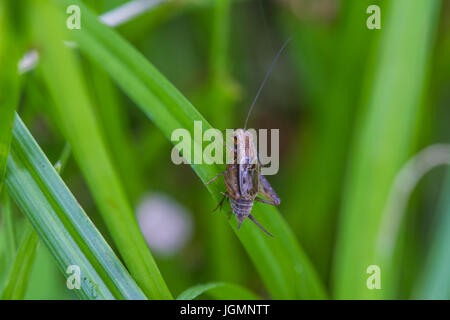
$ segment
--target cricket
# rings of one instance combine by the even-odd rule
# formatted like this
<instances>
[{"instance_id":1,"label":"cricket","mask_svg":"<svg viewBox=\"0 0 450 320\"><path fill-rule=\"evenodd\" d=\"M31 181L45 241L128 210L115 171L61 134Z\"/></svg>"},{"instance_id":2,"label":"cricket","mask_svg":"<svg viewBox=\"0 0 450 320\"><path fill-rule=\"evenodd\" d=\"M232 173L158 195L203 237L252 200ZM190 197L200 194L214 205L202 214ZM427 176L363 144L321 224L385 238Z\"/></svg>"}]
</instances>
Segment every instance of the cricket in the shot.
<instances>
[{"instance_id":1,"label":"cricket","mask_svg":"<svg viewBox=\"0 0 450 320\"><path fill-rule=\"evenodd\" d=\"M261 163L260 163L256 146L253 136L247 129L247 125L250 115L273 68L282 52L291 39L289 37L278 52L266 74L250 107L245 121L243 129L236 129L233 134L233 147L227 149L231 154L229 159L233 159L232 163L227 163L226 170L220 173L205 184L208 185L219 177L223 175L226 191L220 193L224 196L214 211L222 207L223 203L227 198L230 202L232 211L238 221L238 230L247 217L266 233L270 236L274 237L271 233L266 230L255 218L251 213L254 201L257 201L275 206L280 204L280 199L266 178L260 172ZM267 200L258 196L264 196Z\"/></svg>"}]
</instances>

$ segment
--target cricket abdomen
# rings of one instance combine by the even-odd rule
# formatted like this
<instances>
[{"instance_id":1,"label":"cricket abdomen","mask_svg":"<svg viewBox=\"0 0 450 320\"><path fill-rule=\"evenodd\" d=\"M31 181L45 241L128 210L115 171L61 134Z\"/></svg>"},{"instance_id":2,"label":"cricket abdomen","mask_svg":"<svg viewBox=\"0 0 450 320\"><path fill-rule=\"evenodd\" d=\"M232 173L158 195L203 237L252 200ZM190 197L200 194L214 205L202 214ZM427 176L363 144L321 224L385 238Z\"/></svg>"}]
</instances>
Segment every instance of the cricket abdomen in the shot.
<instances>
[{"instance_id":1,"label":"cricket abdomen","mask_svg":"<svg viewBox=\"0 0 450 320\"><path fill-rule=\"evenodd\" d=\"M238 229L245 218L247 218L251 212L254 200L238 199L236 199L230 198L231 206L233 212L239 222L239 224Z\"/></svg>"}]
</instances>

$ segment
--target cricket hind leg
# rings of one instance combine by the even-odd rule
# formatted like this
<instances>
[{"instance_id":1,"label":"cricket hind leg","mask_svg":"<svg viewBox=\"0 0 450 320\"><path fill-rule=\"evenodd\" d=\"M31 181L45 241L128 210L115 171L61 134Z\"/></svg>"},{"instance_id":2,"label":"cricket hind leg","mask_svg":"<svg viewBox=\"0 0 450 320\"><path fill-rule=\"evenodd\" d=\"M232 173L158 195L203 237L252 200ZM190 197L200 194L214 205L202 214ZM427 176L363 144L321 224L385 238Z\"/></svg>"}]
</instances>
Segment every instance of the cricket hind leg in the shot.
<instances>
[{"instance_id":1,"label":"cricket hind leg","mask_svg":"<svg viewBox=\"0 0 450 320\"><path fill-rule=\"evenodd\" d=\"M279 200L278 202L275 200L270 200L272 201L267 200L257 197L256 196L255 200L263 203L272 205L276 206L274 205L279 205Z\"/></svg>"},{"instance_id":2,"label":"cricket hind leg","mask_svg":"<svg viewBox=\"0 0 450 320\"><path fill-rule=\"evenodd\" d=\"M252 221L261 229L266 233L273 238L276 238L270 233L260 224L259 223L251 214L247 217L249 217L251 221Z\"/></svg>"},{"instance_id":3,"label":"cricket hind leg","mask_svg":"<svg viewBox=\"0 0 450 320\"><path fill-rule=\"evenodd\" d=\"M268 181L264 176L260 174L258 188L258 193L265 197L269 199L270 200L261 199L263 198L256 197L255 200L263 203L270 204L275 206L280 204L280 199L273 189L269 182Z\"/></svg>"}]
</instances>

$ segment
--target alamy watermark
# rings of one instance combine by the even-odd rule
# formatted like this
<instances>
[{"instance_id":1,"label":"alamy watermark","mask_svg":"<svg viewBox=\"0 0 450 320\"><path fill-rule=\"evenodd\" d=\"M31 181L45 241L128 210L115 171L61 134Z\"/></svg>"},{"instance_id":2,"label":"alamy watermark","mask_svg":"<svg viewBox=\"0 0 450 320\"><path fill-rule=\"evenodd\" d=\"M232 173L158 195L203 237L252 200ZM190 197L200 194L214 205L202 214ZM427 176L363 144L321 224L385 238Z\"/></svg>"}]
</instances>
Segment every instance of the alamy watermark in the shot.
<instances>
[{"instance_id":1,"label":"alamy watermark","mask_svg":"<svg viewBox=\"0 0 450 320\"><path fill-rule=\"evenodd\" d=\"M366 24L367 28L370 30L378 29L377 30L381 29L381 10L379 6L377 5L369 5L367 8L366 13L371 15L367 18Z\"/></svg>"},{"instance_id":2,"label":"alamy watermark","mask_svg":"<svg viewBox=\"0 0 450 320\"><path fill-rule=\"evenodd\" d=\"M82 277L81 268L77 265L69 265L66 270L66 274L70 275L66 279L66 285L69 290L81 290L83 280L83 286L84 290L91 298L96 299L98 298L97 289L98 291L97 285L93 282L86 276Z\"/></svg>"},{"instance_id":3,"label":"alamy watermark","mask_svg":"<svg viewBox=\"0 0 450 320\"><path fill-rule=\"evenodd\" d=\"M69 290L77 289L78 291L81 287L81 271L79 266L77 265L71 265L66 269L66 273L70 275L69 276L66 281L66 285Z\"/></svg>"},{"instance_id":4,"label":"alamy watermark","mask_svg":"<svg viewBox=\"0 0 450 320\"><path fill-rule=\"evenodd\" d=\"M81 29L81 10L79 6L77 5L69 5L66 9L66 13L70 15L66 18L66 27L71 30L76 29Z\"/></svg>"},{"instance_id":5,"label":"alamy watermark","mask_svg":"<svg viewBox=\"0 0 450 320\"><path fill-rule=\"evenodd\" d=\"M239 141L240 135L236 134L240 129L225 129L225 143L221 131L214 128L207 129L203 133L201 121L194 121L193 138L189 130L182 128L177 129L172 132L171 138L172 142L177 143L173 148L171 154L172 163L178 164L241 164L245 162L253 164L260 163L262 175L275 175L279 169L279 129L270 129L270 154L269 156L268 129L250 129L246 130L252 136L245 141ZM257 150L257 156L248 158L241 156L237 146L241 146L248 149L252 148L252 143ZM204 142L209 143L203 148ZM241 154L248 154L244 152Z\"/></svg>"},{"instance_id":6,"label":"alamy watermark","mask_svg":"<svg viewBox=\"0 0 450 320\"><path fill-rule=\"evenodd\" d=\"M380 289L381 289L381 268L377 265L369 265L366 270L366 273L370 276L367 278L366 285L369 290Z\"/></svg>"}]
</instances>

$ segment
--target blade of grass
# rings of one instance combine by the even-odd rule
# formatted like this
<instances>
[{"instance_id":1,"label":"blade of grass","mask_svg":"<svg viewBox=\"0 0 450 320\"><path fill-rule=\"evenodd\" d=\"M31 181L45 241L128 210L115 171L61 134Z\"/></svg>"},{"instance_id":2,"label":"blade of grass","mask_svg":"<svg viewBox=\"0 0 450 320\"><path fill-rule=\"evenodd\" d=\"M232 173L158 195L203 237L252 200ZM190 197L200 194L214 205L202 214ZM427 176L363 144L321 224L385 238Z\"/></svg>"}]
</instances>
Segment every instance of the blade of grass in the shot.
<instances>
[{"instance_id":1,"label":"blade of grass","mask_svg":"<svg viewBox=\"0 0 450 320\"><path fill-rule=\"evenodd\" d=\"M71 148L69 144L67 143L66 143L60 156L54 166L56 171L60 174L65 166L70 156Z\"/></svg>"},{"instance_id":2,"label":"blade of grass","mask_svg":"<svg viewBox=\"0 0 450 320\"><path fill-rule=\"evenodd\" d=\"M438 215L434 224L436 227L433 236L423 272L420 276L412 297L414 299L450 299L450 274L448 270L450 263L450 251L447 249L450 242L450 171L448 169L440 197L438 209Z\"/></svg>"},{"instance_id":3,"label":"blade of grass","mask_svg":"<svg viewBox=\"0 0 450 320\"><path fill-rule=\"evenodd\" d=\"M213 297L218 300L259 300L260 298L245 288L238 285L229 283L221 282L215 282L213 283L200 284L187 289L180 294L177 298L177 300L192 300L203 294L207 294Z\"/></svg>"},{"instance_id":4,"label":"blade of grass","mask_svg":"<svg viewBox=\"0 0 450 320\"><path fill-rule=\"evenodd\" d=\"M83 12L82 19L83 28L71 33L82 52L102 66L119 85L154 122L169 140L174 129L185 128L193 135L193 120L201 121L204 130L212 128L201 115L181 93L135 49L114 31L98 22L97 18L85 7L79 1L69 1L61 0L62 7L70 2L81 6ZM288 226L275 208L263 208L256 204L254 213L257 218L266 223L276 235L276 239L269 238L249 222L244 224L241 231L237 233L258 271L262 277L272 297L280 299L287 298L322 298L326 296L323 285L320 281L312 265L302 250ZM203 182L208 181L220 171L219 165L191 164L193 169ZM221 188L216 182L206 187L218 202ZM231 219L234 230L237 232L236 221ZM192 144L197 143L193 139Z\"/></svg>"},{"instance_id":5,"label":"blade of grass","mask_svg":"<svg viewBox=\"0 0 450 320\"><path fill-rule=\"evenodd\" d=\"M36 252L39 244L39 237L32 227L27 221L27 225L21 240L18 251L15 257L13 266L7 280L6 285L2 293L1 298L3 300L23 300L25 296L28 287L32 269L34 264ZM60 174L70 154L70 146L66 144L59 159L55 165L55 170Z\"/></svg>"},{"instance_id":6,"label":"blade of grass","mask_svg":"<svg viewBox=\"0 0 450 320\"><path fill-rule=\"evenodd\" d=\"M17 15L15 11L19 9L20 6L11 2L1 2L0 7L0 99L0 189L1 193L5 173L12 133L12 127L14 118L14 114L19 100L19 78L17 70L17 65L21 48L20 43L21 39L17 35L17 21L11 21Z\"/></svg>"},{"instance_id":7,"label":"blade of grass","mask_svg":"<svg viewBox=\"0 0 450 320\"><path fill-rule=\"evenodd\" d=\"M437 21L440 1L417 1L413 7L409 1L399 0L391 2L386 16L377 59L377 66L372 89L367 106L360 115L349 165L349 169L344 190L333 274L335 297L340 299L351 298L379 298L389 291L387 287L396 284L387 281L383 284L386 290L369 290L366 285L367 276L366 269L371 265L378 265L382 271L389 272L388 267L375 258L376 242L382 214L394 177L411 152L420 100L423 89L423 80L426 74L426 67ZM410 42L412 36L415 40Z\"/></svg>"},{"instance_id":8,"label":"blade of grass","mask_svg":"<svg viewBox=\"0 0 450 320\"><path fill-rule=\"evenodd\" d=\"M36 12L33 22L36 40L45 51L42 55L41 66L44 78L55 101L50 112L71 146L75 157L92 192L104 220L130 272L147 296L152 299L170 299L171 295L145 242L105 145L102 133L95 118L92 105L85 89L78 61L73 53L63 45L63 41L66 37L65 28L56 26L65 26L64 16L49 3L41 1L35 1L33 12ZM88 9L83 7L81 17L85 15ZM41 22L43 18L46 22L44 27ZM83 26L81 30L85 30L85 22Z\"/></svg>"},{"instance_id":9,"label":"blade of grass","mask_svg":"<svg viewBox=\"0 0 450 320\"><path fill-rule=\"evenodd\" d=\"M261 300L261 298L256 295L252 292L245 288L234 284L223 284L225 285L218 286L214 288L209 289L206 293L207 294L216 300Z\"/></svg>"},{"instance_id":10,"label":"blade of grass","mask_svg":"<svg viewBox=\"0 0 450 320\"><path fill-rule=\"evenodd\" d=\"M371 42L377 33L365 28L365 9L373 2L369 0L350 0L342 2L334 33L322 26L311 28L310 24L301 25L296 18L289 31L294 33L293 49L297 49L295 59L300 67L299 73L306 83L306 90L310 91L310 103L311 123L299 125L302 131L295 141L300 141L307 137L306 148L299 148L293 157L292 166L286 185L287 195L284 200L289 221L323 278L328 278L334 244L337 214L335 208L339 198L352 130L364 72ZM304 127L310 127L313 132L304 132ZM282 19L286 25L292 19ZM298 159L302 159L300 167ZM332 154L333 160L329 161Z\"/></svg>"},{"instance_id":11,"label":"blade of grass","mask_svg":"<svg viewBox=\"0 0 450 320\"><path fill-rule=\"evenodd\" d=\"M8 262L12 262L16 253L16 244L14 228L13 213L11 208L10 201L7 191L3 189L1 196L1 209L2 217L4 221L5 235L6 239L6 259Z\"/></svg>"},{"instance_id":12,"label":"blade of grass","mask_svg":"<svg viewBox=\"0 0 450 320\"><path fill-rule=\"evenodd\" d=\"M204 11L211 29L210 37L208 66L209 76L206 83L202 88L199 100L196 105L201 112L208 112L205 116L210 118L212 124L221 129L232 127L231 121L236 107L236 95L232 90L234 83L229 73L229 38L232 0L214 0L210 9L209 7ZM250 271L241 246L238 240L228 226L224 217L218 218L214 214L212 217L206 213L202 218L203 224L207 224L208 250L208 260L210 264L211 278L220 281L235 283L240 283L247 278ZM222 261L235 261L233 269ZM213 203L211 209L217 204ZM216 106L211 109L211 105ZM201 190L199 194L205 191Z\"/></svg>"},{"instance_id":13,"label":"blade of grass","mask_svg":"<svg viewBox=\"0 0 450 320\"><path fill-rule=\"evenodd\" d=\"M131 138L129 134L128 119L126 111L119 95L111 80L105 72L94 64L88 62L86 67L92 86L90 86L97 113L97 117L100 126L103 130L109 149L113 158L130 200L134 203L143 190L143 184L140 173L140 167L136 161L137 155L133 148L133 144L130 143Z\"/></svg>"},{"instance_id":14,"label":"blade of grass","mask_svg":"<svg viewBox=\"0 0 450 320\"><path fill-rule=\"evenodd\" d=\"M1 212L5 227L6 257L7 263L12 263L16 252L16 242L14 228L13 213L7 191L3 189L4 180L11 140L14 115L16 109L19 102L20 82L17 67L23 43L22 24L22 20L18 14L23 9L20 4L11 2L1 2L0 5L0 102L0 180Z\"/></svg>"},{"instance_id":15,"label":"blade of grass","mask_svg":"<svg viewBox=\"0 0 450 320\"><path fill-rule=\"evenodd\" d=\"M28 223L21 242L9 276L1 296L1 300L24 300L29 278L30 277L36 251L39 241L39 237L33 229L31 225Z\"/></svg>"},{"instance_id":16,"label":"blade of grass","mask_svg":"<svg viewBox=\"0 0 450 320\"><path fill-rule=\"evenodd\" d=\"M140 10L134 11L129 11L127 8L128 4L126 3L122 6L114 8L114 9L103 14L99 17L104 23L113 27L120 26L125 23L132 21L137 18L145 18L144 14L152 9L159 4L154 1L152 5L146 5L140 8ZM20 74L29 72L31 70L35 67L39 60L38 50L31 50L25 54L19 62L18 66ZM137 2L142 0L133 0ZM23 9L18 11L23 12ZM150 2L153 0L147 0Z\"/></svg>"},{"instance_id":17,"label":"blade of grass","mask_svg":"<svg viewBox=\"0 0 450 320\"><path fill-rule=\"evenodd\" d=\"M69 265L79 265L81 273L81 288L75 292L83 299L146 299L143 294L106 242L79 205L24 125L20 119L16 117L13 132L13 136L6 174L6 185L10 195L21 210L27 217L40 237L54 257L60 270L65 274Z\"/></svg>"},{"instance_id":18,"label":"blade of grass","mask_svg":"<svg viewBox=\"0 0 450 320\"><path fill-rule=\"evenodd\" d=\"M420 151L404 164L395 177L384 208L377 238L377 242L375 250L375 257L377 261L381 261L386 267L383 278L388 282L393 279L400 279L405 273L401 264L402 260L401 256L405 250L402 246L404 239L402 236L402 229L407 228L408 219L407 215L407 211L411 196L417 185L427 173L438 166L450 164L450 144L433 144ZM389 299L397 297L400 293L401 280L396 281L394 280L392 285L385 289L384 297ZM394 283L398 282L397 288ZM417 274L417 270L413 273ZM413 270L412 267L408 270Z\"/></svg>"}]
</instances>

